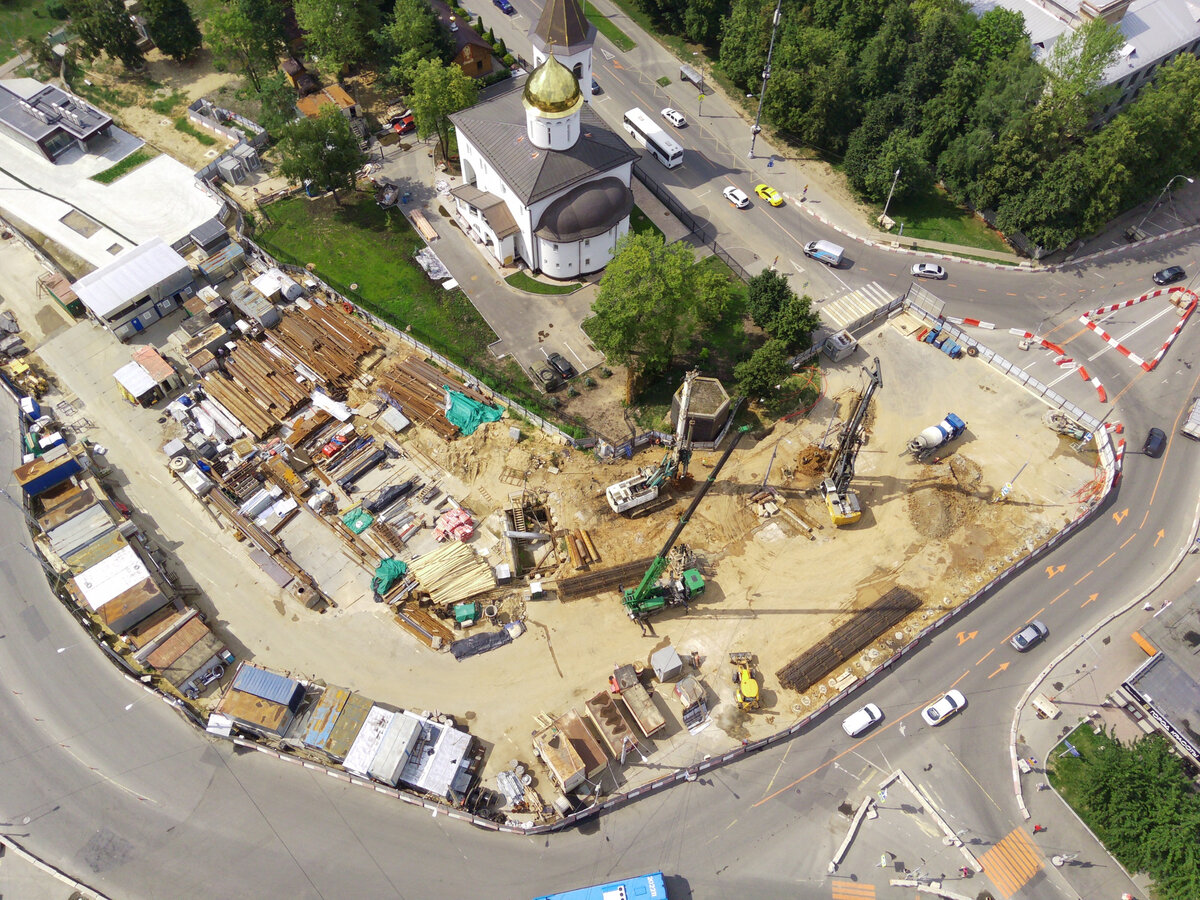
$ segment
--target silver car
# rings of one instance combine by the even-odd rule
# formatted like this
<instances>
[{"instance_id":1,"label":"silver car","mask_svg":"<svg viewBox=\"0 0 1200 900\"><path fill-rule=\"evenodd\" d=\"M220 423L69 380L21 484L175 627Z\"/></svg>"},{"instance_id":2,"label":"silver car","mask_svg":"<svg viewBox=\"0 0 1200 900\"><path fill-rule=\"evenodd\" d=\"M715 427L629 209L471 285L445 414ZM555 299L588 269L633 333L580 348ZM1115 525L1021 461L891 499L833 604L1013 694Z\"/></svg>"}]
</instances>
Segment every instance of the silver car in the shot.
<instances>
[{"instance_id":1,"label":"silver car","mask_svg":"<svg viewBox=\"0 0 1200 900\"><path fill-rule=\"evenodd\" d=\"M1033 620L1012 637L1010 641L1011 646L1019 652L1025 652L1047 637L1049 632L1047 628L1040 620Z\"/></svg>"}]
</instances>

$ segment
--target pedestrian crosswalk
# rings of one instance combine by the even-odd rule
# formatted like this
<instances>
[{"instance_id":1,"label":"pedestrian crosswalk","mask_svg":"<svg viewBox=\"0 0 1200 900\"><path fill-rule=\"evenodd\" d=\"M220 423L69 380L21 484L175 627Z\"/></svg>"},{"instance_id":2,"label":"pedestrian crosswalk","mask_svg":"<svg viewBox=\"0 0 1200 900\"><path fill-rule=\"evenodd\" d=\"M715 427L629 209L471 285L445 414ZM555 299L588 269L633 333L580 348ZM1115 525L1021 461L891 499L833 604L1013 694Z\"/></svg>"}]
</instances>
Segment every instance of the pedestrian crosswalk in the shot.
<instances>
[{"instance_id":1,"label":"pedestrian crosswalk","mask_svg":"<svg viewBox=\"0 0 1200 900\"><path fill-rule=\"evenodd\" d=\"M1043 867L1042 855L1027 832L1018 827L979 858L985 876L993 883L998 900L1007 900L1032 879Z\"/></svg>"},{"instance_id":2,"label":"pedestrian crosswalk","mask_svg":"<svg viewBox=\"0 0 1200 900\"><path fill-rule=\"evenodd\" d=\"M872 282L862 287L846 292L820 306L821 313L829 325L838 330L850 327L865 319L869 319L873 313L889 304L897 295L886 289L877 282Z\"/></svg>"},{"instance_id":3,"label":"pedestrian crosswalk","mask_svg":"<svg viewBox=\"0 0 1200 900\"><path fill-rule=\"evenodd\" d=\"M867 883L863 883L845 880L833 880L832 885L832 900L875 900L876 894L874 885Z\"/></svg>"}]
</instances>

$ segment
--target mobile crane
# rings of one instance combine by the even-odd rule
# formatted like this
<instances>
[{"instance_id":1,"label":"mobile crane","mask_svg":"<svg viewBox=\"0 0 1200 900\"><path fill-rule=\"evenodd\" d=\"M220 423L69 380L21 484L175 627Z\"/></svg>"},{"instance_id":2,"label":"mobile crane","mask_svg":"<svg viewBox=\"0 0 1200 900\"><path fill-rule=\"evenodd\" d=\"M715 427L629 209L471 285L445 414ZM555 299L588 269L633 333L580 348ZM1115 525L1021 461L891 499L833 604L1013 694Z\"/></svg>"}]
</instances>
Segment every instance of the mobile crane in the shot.
<instances>
[{"instance_id":1,"label":"mobile crane","mask_svg":"<svg viewBox=\"0 0 1200 900\"><path fill-rule=\"evenodd\" d=\"M862 510L857 494L849 488L855 473L855 461L865 437L863 427L873 394L882 384L879 358L874 359L874 372L863 368L868 377L868 383L859 396L848 423L842 432L837 450L831 462L827 476L820 485L833 525L838 527L855 523L861 518Z\"/></svg>"},{"instance_id":2,"label":"mobile crane","mask_svg":"<svg viewBox=\"0 0 1200 900\"><path fill-rule=\"evenodd\" d=\"M673 443L657 468L647 467L630 478L609 486L606 490L607 501L614 512L637 517L646 514L654 508L651 504L658 499L662 487L667 480L683 481L687 476L692 450L692 432L694 421L689 415L692 393L692 383L700 371L692 370L686 374L680 397L680 408Z\"/></svg>"},{"instance_id":3,"label":"mobile crane","mask_svg":"<svg viewBox=\"0 0 1200 900\"><path fill-rule=\"evenodd\" d=\"M704 590L704 579L696 568L685 568L678 578L660 584L659 580L668 567L671 551L695 511L715 482L719 472L750 426L743 426L734 432L730 443L672 531L662 549L654 559L637 588L622 590L624 607L631 620L643 621L665 608L685 604Z\"/></svg>"}]
</instances>

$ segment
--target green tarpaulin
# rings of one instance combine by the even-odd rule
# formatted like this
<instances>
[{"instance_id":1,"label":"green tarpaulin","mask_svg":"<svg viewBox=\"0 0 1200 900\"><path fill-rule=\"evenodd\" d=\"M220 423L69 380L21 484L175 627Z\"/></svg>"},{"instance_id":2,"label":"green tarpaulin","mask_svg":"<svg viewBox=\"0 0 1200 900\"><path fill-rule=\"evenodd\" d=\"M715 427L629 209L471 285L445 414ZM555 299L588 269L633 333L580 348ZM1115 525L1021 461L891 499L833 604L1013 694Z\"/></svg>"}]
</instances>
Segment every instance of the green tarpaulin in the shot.
<instances>
[{"instance_id":1,"label":"green tarpaulin","mask_svg":"<svg viewBox=\"0 0 1200 900\"><path fill-rule=\"evenodd\" d=\"M385 595L398 582L403 578L407 570L407 566L403 561L392 558L382 560L377 568L372 583L372 590L379 595Z\"/></svg>"},{"instance_id":2,"label":"green tarpaulin","mask_svg":"<svg viewBox=\"0 0 1200 900\"><path fill-rule=\"evenodd\" d=\"M342 521L355 535L360 534L366 530L374 522L374 518L368 513L359 508L356 508L343 516Z\"/></svg>"},{"instance_id":3,"label":"green tarpaulin","mask_svg":"<svg viewBox=\"0 0 1200 900\"><path fill-rule=\"evenodd\" d=\"M500 408L471 399L459 392L447 389L450 397L450 408L446 413L446 418L459 429L462 434L469 436L482 424L499 420L504 412Z\"/></svg>"}]
</instances>

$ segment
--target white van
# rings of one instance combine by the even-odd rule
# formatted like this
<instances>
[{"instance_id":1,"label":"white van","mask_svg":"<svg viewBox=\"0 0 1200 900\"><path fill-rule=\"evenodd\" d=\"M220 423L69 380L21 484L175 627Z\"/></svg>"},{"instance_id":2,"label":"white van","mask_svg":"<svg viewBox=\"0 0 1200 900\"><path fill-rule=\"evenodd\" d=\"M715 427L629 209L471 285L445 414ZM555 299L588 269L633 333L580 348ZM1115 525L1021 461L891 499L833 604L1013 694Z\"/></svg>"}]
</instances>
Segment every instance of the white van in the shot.
<instances>
[{"instance_id":1,"label":"white van","mask_svg":"<svg viewBox=\"0 0 1200 900\"><path fill-rule=\"evenodd\" d=\"M883 719L883 712L874 704L869 703L846 718L842 724L842 728L849 737L857 737L866 732L876 724Z\"/></svg>"}]
</instances>

